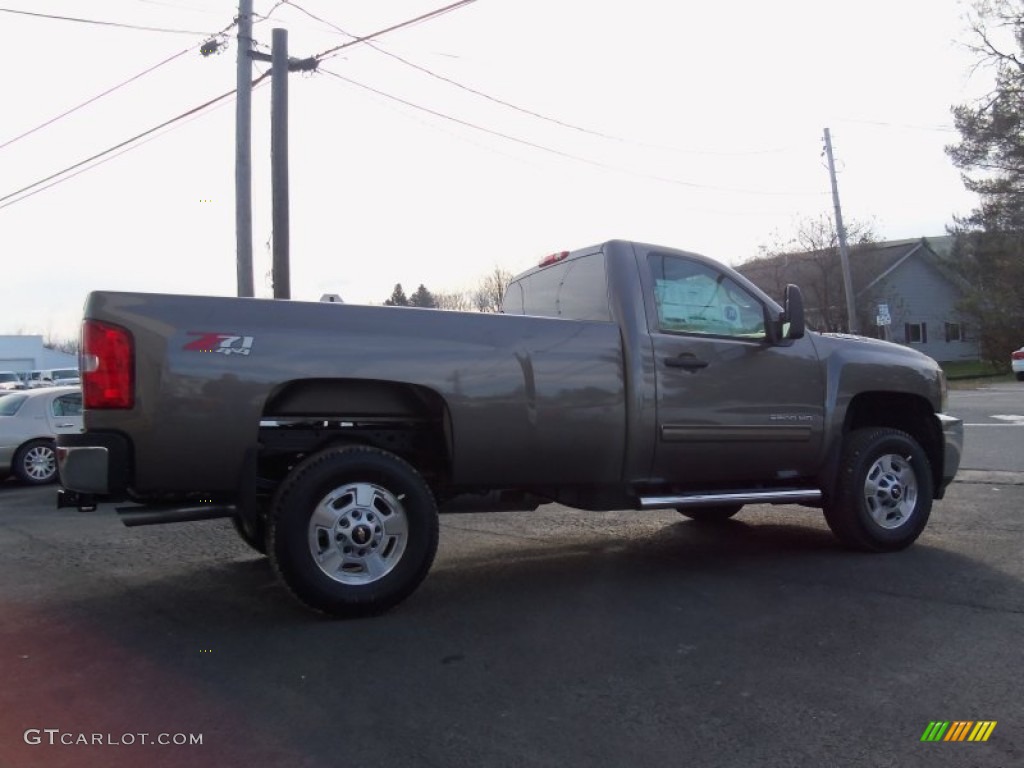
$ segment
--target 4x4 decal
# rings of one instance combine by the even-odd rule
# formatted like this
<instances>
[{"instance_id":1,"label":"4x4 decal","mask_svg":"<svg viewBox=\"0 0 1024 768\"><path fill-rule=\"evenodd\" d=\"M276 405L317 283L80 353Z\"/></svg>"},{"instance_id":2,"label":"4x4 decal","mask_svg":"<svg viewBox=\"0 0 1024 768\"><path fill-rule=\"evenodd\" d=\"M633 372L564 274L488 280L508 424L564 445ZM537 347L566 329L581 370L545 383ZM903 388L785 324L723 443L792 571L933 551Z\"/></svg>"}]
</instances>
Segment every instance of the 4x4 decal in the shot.
<instances>
[{"instance_id":1,"label":"4x4 decal","mask_svg":"<svg viewBox=\"0 0 1024 768\"><path fill-rule=\"evenodd\" d=\"M183 350L206 352L214 352L226 355L249 355L253 345L254 337L221 333L199 332L187 332L188 335L199 337L184 346Z\"/></svg>"}]
</instances>

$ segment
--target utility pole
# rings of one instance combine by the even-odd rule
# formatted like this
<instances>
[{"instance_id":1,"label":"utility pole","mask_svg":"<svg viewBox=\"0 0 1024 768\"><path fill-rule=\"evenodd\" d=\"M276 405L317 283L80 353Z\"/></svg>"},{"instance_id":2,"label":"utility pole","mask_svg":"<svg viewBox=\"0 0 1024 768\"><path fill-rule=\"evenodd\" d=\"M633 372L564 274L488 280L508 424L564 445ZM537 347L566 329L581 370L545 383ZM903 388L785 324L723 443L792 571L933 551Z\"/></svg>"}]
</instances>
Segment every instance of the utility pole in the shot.
<instances>
[{"instance_id":1,"label":"utility pole","mask_svg":"<svg viewBox=\"0 0 1024 768\"><path fill-rule=\"evenodd\" d=\"M239 9L237 42L236 103L236 146L235 169L236 236L237 296L242 297L254 297L252 247L251 137L252 0L240 0Z\"/></svg>"},{"instance_id":2,"label":"utility pole","mask_svg":"<svg viewBox=\"0 0 1024 768\"><path fill-rule=\"evenodd\" d=\"M290 255L289 251L290 235L288 175L288 81L289 64L287 46L287 30L275 27L272 32L271 137L273 255L273 290L275 299L290 299Z\"/></svg>"},{"instance_id":3,"label":"utility pole","mask_svg":"<svg viewBox=\"0 0 1024 768\"><path fill-rule=\"evenodd\" d=\"M857 316L849 260L849 252L845 229L843 224L829 128L825 127L824 132L825 149L827 156L835 214L835 220L839 245L841 265L845 292L848 331L852 334L858 333Z\"/></svg>"}]
</instances>

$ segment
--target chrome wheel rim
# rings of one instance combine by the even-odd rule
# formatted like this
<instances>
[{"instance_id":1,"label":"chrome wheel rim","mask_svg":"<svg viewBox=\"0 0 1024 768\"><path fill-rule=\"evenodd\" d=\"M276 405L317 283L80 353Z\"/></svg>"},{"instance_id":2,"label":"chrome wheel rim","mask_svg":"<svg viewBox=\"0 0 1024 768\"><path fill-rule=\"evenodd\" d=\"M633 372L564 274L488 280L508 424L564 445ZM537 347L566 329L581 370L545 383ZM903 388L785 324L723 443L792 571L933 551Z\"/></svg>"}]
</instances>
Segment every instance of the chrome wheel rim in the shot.
<instances>
[{"instance_id":1,"label":"chrome wheel rim","mask_svg":"<svg viewBox=\"0 0 1024 768\"><path fill-rule=\"evenodd\" d=\"M864 496L868 512L876 524L885 529L891 530L904 526L913 515L916 508L918 493L918 483L916 474L908 459L903 456L895 454L888 454L878 458L872 465L867 474L864 487Z\"/></svg>"},{"instance_id":2,"label":"chrome wheel rim","mask_svg":"<svg viewBox=\"0 0 1024 768\"><path fill-rule=\"evenodd\" d=\"M26 452L22 460L22 465L25 473L32 481L43 482L51 480L56 471L56 463L54 450L48 446L35 446Z\"/></svg>"},{"instance_id":3,"label":"chrome wheel rim","mask_svg":"<svg viewBox=\"0 0 1024 768\"><path fill-rule=\"evenodd\" d=\"M326 576L340 583L348 585L363 585L378 581L394 569L403 556L408 540L408 521L402 502L385 488L369 483L353 483L336 488L323 497L314 510L308 528L309 549L315 563Z\"/></svg>"}]
</instances>

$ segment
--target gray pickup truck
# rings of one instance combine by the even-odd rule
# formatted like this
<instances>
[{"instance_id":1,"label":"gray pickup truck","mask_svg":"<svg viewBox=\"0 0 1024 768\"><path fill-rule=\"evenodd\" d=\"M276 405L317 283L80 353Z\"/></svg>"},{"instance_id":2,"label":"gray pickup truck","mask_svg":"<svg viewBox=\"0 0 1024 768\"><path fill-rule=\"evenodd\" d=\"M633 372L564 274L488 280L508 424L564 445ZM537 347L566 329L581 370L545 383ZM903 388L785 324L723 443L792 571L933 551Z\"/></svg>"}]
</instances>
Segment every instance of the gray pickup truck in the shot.
<instances>
[{"instance_id":1,"label":"gray pickup truck","mask_svg":"<svg viewBox=\"0 0 1024 768\"><path fill-rule=\"evenodd\" d=\"M700 255L647 244L613 240L598 246L554 255L512 280L502 314L97 291L86 302L81 363L85 432L59 436L60 505L90 510L103 501L131 501L118 510L128 526L227 517L250 546L267 553L284 584L307 606L341 617L381 612L408 596L426 576L437 550L439 505L534 507L543 499L587 510L672 508L700 522L724 521L749 503L790 503L822 508L829 527L845 545L866 551L898 551L914 542L959 467L963 422L944 414L946 391L943 373L933 360L906 347L865 338L805 332L801 293L790 285L781 306L736 272Z\"/></svg>"}]
</instances>

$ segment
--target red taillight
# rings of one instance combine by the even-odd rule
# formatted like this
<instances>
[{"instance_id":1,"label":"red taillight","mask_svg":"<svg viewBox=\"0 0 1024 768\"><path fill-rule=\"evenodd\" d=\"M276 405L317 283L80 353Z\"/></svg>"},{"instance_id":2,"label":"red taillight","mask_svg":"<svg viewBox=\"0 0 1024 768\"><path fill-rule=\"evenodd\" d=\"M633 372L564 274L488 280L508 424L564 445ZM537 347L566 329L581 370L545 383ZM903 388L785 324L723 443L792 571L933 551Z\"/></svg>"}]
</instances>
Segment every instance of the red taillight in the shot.
<instances>
[{"instance_id":1,"label":"red taillight","mask_svg":"<svg viewBox=\"0 0 1024 768\"><path fill-rule=\"evenodd\" d=\"M1012 352L1012 360L1024 360L1024 349Z\"/></svg>"},{"instance_id":2,"label":"red taillight","mask_svg":"<svg viewBox=\"0 0 1024 768\"><path fill-rule=\"evenodd\" d=\"M561 261L569 256L569 251L564 251L559 253L555 253L548 256L541 260L538 267L546 267Z\"/></svg>"},{"instance_id":3,"label":"red taillight","mask_svg":"<svg viewBox=\"0 0 1024 768\"><path fill-rule=\"evenodd\" d=\"M82 337L80 365L84 407L90 409L132 409L134 402L134 352L132 336L126 329L94 320L84 320L82 328Z\"/></svg>"}]
</instances>

